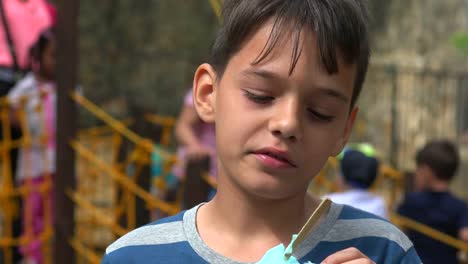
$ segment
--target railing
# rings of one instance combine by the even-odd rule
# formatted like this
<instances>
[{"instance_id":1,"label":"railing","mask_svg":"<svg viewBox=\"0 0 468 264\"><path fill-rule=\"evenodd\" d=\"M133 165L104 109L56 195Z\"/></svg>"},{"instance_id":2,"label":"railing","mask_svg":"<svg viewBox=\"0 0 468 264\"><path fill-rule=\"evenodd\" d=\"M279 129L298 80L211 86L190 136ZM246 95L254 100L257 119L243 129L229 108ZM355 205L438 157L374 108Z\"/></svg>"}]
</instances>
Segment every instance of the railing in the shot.
<instances>
[{"instance_id":1,"label":"railing","mask_svg":"<svg viewBox=\"0 0 468 264\"><path fill-rule=\"evenodd\" d=\"M0 208L1 218L0 245L5 263L12 263L14 258L13 248L24 248L33 242L41 245L41 251L45 263L51 263L51 252L50 241L53 235L52 214L52 206L50 198L51 191L53 187L52 172L46 169L40 181L32 178L33 172L30 164L26 164L22 171L25 176L20 181L14 177L15 173L12 169L13 158L10 150L21 148L27 149L36 148L42 148L47 149L47 144L50 136L47 132L36 136L30 133L29 124L26 113L27 102L33 98L41 101L49 93L41 93L24 96L13 104L5 98L0 98L0 118L2 138L0 144L1 161L0 184ZM21 138L12 138L11 129L11 123L16 123L23 132ZM42 211L41 227L37 228L37 220L33 214L33 210L37 210L36 206L43 207ZM45 125L45 119L41 103L35 110L40 123ZM42 155L42 163L45 169L51 163L47 155ZM22 219L23 230L21 236L19 232L19 219ZM25 151L23 159L28 160L30 153ZM12 122L12 117L17 122ZM11 111L14 107L16 111Z\"/></svg>"},{"instance_id":2,"label":"railing","mask_svg":"<svg viewBox=\"0 0 468 264\"><path fill-rule=\"evenodd\" d=\"M140 136L128 128L127 125L113 118L87 99L78 94L73 94L72 98L82 107L104 122L107 128L95 129L91 132L106 137L111 134L112 149L106 161L92 148L93 144L83 143L81 139L71 142L71 146L81 159L83 163L88 164L85 168L92 168L98 173L100 177L107 178L113 190L107 197L108 205L100 208L89 198L93 196L78 184L78 190L67 190L67 194L87 216L87 220L97 226L110 230L111 235L107 237L106 243L101 246L95 246L91 241L83 241L80 239L90 236L83 234L90 231L77 226L78 234L74 239L72 245L78 253L93 263L102 255L103 248L113 240L138 226L138 210L152 211L156 210L166 215L171 215L180 211L179 201L172 203L165 202L150 193L149 186L143 187L137 183L143 178L147 178L151 176L142 172L150 166L150 157L152 153L156 153L164 159L164 167L169 169L176 161L176 157L171 153L156 145L150 140ZM174 118L152 115L146 115L145 120L162 127L160 146L167 146L171 139L172 128L175 122ZM122 149L126 142L134 147L122 153ZM139 220L146 222L150 221L148 214L145 218ZM143 208L138 208L138 201L144 204ZM167 174L167 169L162 171ZM86 174L80 173L80 177Z\"/></svg>"},{"instance_id":3,"label":"railing","mask_svg":"<svg viewBox=\"0 0 468 264\"><path fill-rule=\"evenodd\" d=\"M141 176L143 168L150 165L150 153L157 153L164 158L166 172L176 160L174 155L157 146L151 140L141 137L126 127L134 122L130 120L120 122L111 117L101 109L79 94L72 94L72 98L85 109L92 113L107 125L79 131L77 140L70 143L77 155L78 183L76 190L66 190L67 195L75 202L77 212L75 237L68 241L81 257L92 263L97 263L104 247L117 237L135 228L137 224L136 214L138 209L136 205L138 198L144 203L147 210L157 210L168 215L177 213L180 209L177 201L171 204L155 197L137 183L139 178L145 178L149 175ZM44 201L50 195L53 187L53 177L48 173L39 185L33 183L31 179L24 180L24 184L17 185L12 172L10 150L17 148L27 148L33 145L39 148L46 149L50 131L45 130L39 135L31 135L25 110L29 97L23 97L17 104L17 111L11 112L11 103L5 98L0 98L0 115L2 138L0 145L1 164L0 179L0 263L13 263L14 248L27 246L34 240L42 242L41 252L45 263L52 263L51 246L51 239L53 235L52 210L50 202L44 203L46 214L40 219L32 214L31 206L27 201L33 192L37 192ZM171 140L172 128L175 122L173 118L154 115L146 115L145 120L162 127L160 146L167 146ZM10 130L11 118L15 118L23 133L20 139L13 139ZM36 109L41 127L45 127L45 120L41 102ZM35 233L32 229L34 220L42 220L45 224L40 233ZM25 227L24 234L19 235L14 225L20 218ZM133 149L119 153L125 141L134 145ZM103 227L109 232L102 232L105 239L91 240ZM25 164L25 171L31 174L30 164ZM43 160L44 164L50 163L45 154ZM40 94L41 99L47 94ZM21 209L25 214L21 216Z\"/></svg>"}]
</instances>

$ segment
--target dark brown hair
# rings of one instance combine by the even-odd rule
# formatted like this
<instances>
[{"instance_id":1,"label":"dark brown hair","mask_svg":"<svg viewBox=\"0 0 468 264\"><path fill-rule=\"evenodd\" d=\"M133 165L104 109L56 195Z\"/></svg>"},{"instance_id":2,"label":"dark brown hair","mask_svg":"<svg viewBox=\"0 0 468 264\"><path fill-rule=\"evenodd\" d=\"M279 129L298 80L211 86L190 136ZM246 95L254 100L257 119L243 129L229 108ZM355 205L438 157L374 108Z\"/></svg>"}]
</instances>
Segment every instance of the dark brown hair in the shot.
<instances>
[{"instance_id":1,"label":"dark brown hair","mask_svg":"<svg viewBox=\"0 0 468 264\"><path fill-rule=\"evenodd\" d=\"M43 56L45 51L47 47L51 42L55 41L55 28L50 28L41 32L36 41L32 46L30 50L30 55L33 63L38 63L40 66L43 62Z\"/></svg>"},{"instance_id":2,"label":"dark brown hair","mask_svg":"<svg viewBox=\"0 0 468 264\"><path fill-rule=\"evenodd\" d=\"M275 47L280 37L292 30L294 41L291 63L290 74L292 73L301 54L302 47L300 41L301 31L305 28L315 33L317 40L321 61L330 75L338 72L337 56L342 56L345 63L358 65L351 104L354 105L360 93L366 75L369 62L370 52L368 30L368 12L363 0L225 0L223 7L223 23L217 35L212 51L210 63L221 78L231 57L240 50L246 39L268 20L272 19L274 23L273 28L268 41L262 52L252 63L258 63L267 57Z\"/></svg>"},{"instance_id":3,"label":"dark brown hair","mask_svg":"<svg viewBox=\"0 0 468 264\"><path fill-rule=\"evenodd\" d=\"M433 172L438 179L446 181L450 181L454 177L458 167L460 158L458 151L455 145L451 142L447 140L435 140L428 143L421 149L417 152L416 157L416 162L418 166L425 165L429 167Z\"/></svg>"}]
</instances>

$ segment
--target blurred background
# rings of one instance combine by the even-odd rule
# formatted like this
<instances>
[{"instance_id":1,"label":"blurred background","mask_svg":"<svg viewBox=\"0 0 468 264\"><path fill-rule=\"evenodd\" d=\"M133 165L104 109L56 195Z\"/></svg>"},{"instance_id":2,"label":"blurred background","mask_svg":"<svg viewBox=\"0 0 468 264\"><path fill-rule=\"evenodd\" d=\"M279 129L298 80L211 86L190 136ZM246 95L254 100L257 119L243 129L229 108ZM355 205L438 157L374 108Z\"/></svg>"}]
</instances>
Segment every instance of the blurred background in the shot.
<instances>
[{"instance_id":1,"label":"blurred background","mask_svg":"<svg viewBox=\"0 0 468 264\"><path fill-rule=\"evenodd\" d=\"M372 17L373 57L365 89L360 101L360 117L353 135L353 141L369 142L377 146L384 158L400 169L412 169L414 151L429 139L436 137L448 137L455 140L462 146L468 132L467 58L468 54L468 1L402 1L394 0L383 3L379 1L369 1ZM79 22L80 44L80 64L79 79L85 96L101 106L116 118L123 119L131 116L131 109L136 105L159 115L178 116L184 96L191 85L194 71L199 64L206 61L217 28L218 20L208 0L188 1L181 4L176 1L122 1L98 3L81 1ZM93 125L97 121L83 113L80 120L83 126ZM461 187L460 194L465 196Z\"/></svg>"},{"instance_id":2,"label":"blurred background","mask_svg":"<svg viewBox=\"0 0 468 264\"><path fill-rule=\"evenodd\" d=\"M0 263L34 263L34 258L40 263L99 263L106 246L129 230L164 216L172 214L206 199L216 186L215 178L210 176L206 162L184 162L185 177L182 181L173 168L182 162L176 153L181 144L176 132L177 122L197 66L206 61L220 20L217 15L222 1L212 0L139 0L94 1L90 0L49 1L57 10L55 53L57 57L56 77L49 80L57 85L57 133L43 127L40 134L29 133L30 111L45 117L40 123L46 124L47 114L45 103L28 110L29 93L14 101L10 95L2 103L2 129L0 187ZM389 0L385 1L369 0L373 52L370 68L359 104L359 116L350 142L371 144L381 162L378 179L372 190L385 198L389 211L394 212L405 193L412 190L415 153L430 140L444 138L454 143L459 150L461 163L449 190L466 202L468 196L468 0ZM37 184L27 178L18 181L17 167L34 161L26 157L26 162L11 165L18 156L11 152L15 149L29 149L36 144L46 149L49 141L56 134L56 156L65 163L42 173L41 183ZM339 169L339 161L331 160L312 184L310 191L321 195L340 189L335 183ZM36 192L42 208L39 214L32 209L34 205L28 202ZM451 245L462 251L468 248L466 244L454 237ZM54 25L51 18L40 30L30 30L38 38L40 32ZM3 0L6 12L11 2L46 2L29 0ZM19 22L15 20L8 24L13 36ZM16 126L23 132L16 137L8 130ZM54 162L45 153L40 163ZM34 65L30 64L21 72L34 71ZM28 254L35 251L41 256L28 258ZM38 4L23 4L29 8L40 8ZM35 220L39 218L43 224L37 230ZM0 38L7 53L8 41ZM392 221L404 225L396 216ZM46 99L45 92L35 96ZM16 68L11 65L0 65L6 68ZM438 237L429 231L428 236Z\"/></svg>"}]
</instances>

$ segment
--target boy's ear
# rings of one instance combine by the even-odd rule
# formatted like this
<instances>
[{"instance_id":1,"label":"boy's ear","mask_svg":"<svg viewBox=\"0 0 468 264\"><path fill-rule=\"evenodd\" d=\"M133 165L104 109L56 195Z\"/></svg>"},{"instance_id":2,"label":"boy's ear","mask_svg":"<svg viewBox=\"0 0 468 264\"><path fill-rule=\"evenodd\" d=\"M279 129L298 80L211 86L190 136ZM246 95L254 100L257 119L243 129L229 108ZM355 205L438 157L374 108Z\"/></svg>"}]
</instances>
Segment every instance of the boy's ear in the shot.
<instances>
[{"instance_id":1,"label":"boy's ear","mask_svg":"<svg viewBox=\"0 0 468 264\"><path fill-rule=\"evenodd\" d=\"M193 83L193 98L194 106L200 118L204 121L208 123L214 122L215 114L216 83L217 77L216 72L210 64L205 63L199 66L195 73Z\"/></svg>"},{"instance_id":2,"label":"boy's ear","mask_svg":"<svg viewBox=\"0 0 468 264\"><path fill-rule=\"evenodd\" d=\"M357 115L359 111L359 107L354 107L352 111L350 113L347 121L346 126L340 139L337 141L335 146L333 150L332 156L334 157L340 154L343 149L347 143L351 134L354 123Z\"/></svg>"}]
</instances>

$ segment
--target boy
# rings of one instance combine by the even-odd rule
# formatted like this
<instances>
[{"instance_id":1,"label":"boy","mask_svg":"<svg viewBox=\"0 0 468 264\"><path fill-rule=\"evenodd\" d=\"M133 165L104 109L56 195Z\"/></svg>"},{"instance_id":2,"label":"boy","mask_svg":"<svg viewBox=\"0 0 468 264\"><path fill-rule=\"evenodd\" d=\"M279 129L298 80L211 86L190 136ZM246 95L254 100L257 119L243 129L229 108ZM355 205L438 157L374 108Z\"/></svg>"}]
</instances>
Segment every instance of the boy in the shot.
<instances>
[{"instance_id":1,"label":"boy","mask_svg":"<svg viewBox=\"0 0 468 264\"><path fill-rule=\"evenodd\" d=\"M365 211L372 213L385 219L388 219L387 207L385 202L382 197L371 192L369 189L377 178L379 166L379 162L374 156L368 156L364 153L358 150L345 148L340 164L343 186L344 191L325 195L331 200L336 203L349 205Z\"/></svg>"},{"instance_id":2,"label":"boy","mask_svg":"<svg viewBox=\"0 0 468 264\"><path fill-rule=\"evenodd\" d=\"M449 188L450 182L455 175L459 162L459 155L457 149L450 141L444 140L436 140L429 143L419 150L416 156L415 186L418 191L408 195L398 209L398 213L434 228L444 233L468 242L468 209L466 204L461 200L455 197L450 193ZM436 240L411 230L408 234L425 264L438 263L458 263L456 249Z\"/></svg>"},{"instance_id":3,"label":"boy","mask_svg":"<svg viewBox=\"0 0 468 264\"><path fill-rule=\"evenodd\" d=\"M175 216L135 230L108 247L103 263L250 263L259 261L268 250L280 244L290 244L292 234L297 233L321 201L307 195L307 188L314 175L318 173L329 157L339 154L349 136L357 111L354 105L365 78L369 56L366 10L361 0L225 0L223 10L224 22L215 42L210 63L199 66L194 77L193 97L196 110L203 121L215 124L218 165L218 192L211 201ZM293 254L299 263L419 263L417 255L408 239L392 225L369 214L334 203Z\"/></svg>"}]
</instances>

